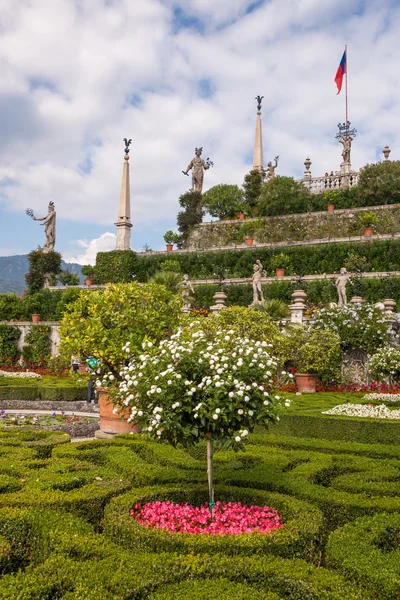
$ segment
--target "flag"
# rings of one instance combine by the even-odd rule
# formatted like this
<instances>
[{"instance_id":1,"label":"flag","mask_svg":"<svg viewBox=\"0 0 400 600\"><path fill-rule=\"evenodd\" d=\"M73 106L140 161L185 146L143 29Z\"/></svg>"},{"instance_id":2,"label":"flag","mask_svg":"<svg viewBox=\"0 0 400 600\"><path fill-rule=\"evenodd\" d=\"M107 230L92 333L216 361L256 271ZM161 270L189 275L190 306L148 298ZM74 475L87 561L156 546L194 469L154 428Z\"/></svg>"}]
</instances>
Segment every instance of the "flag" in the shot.
<instances>
[{"instance_id":1,"label":"flag","mask_svg":"<svg viewBox=\"0 0 400 600\"><path fill-rule=\"evenodd\" d=\"M345 50L336 73L334 80L337 86L338 90L337 94L339 94L341 90L342 86L343 78L344 75L347 71L347 61L346 50Z\"/></svg>"}]
</instances>

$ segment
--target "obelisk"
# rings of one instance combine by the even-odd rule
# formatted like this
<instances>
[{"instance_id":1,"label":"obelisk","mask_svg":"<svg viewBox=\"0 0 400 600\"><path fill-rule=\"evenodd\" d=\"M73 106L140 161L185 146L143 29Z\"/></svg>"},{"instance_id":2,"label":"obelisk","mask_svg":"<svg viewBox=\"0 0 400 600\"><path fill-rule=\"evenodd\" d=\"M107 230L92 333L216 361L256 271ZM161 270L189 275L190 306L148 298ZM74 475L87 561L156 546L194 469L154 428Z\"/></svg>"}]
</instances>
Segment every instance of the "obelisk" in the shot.
<instances>
[{"instance_id":1,"label":"obelisk","mask_svg":"<svg viewBox=\"0 0 400 600\"><path fill-rule=\"evenodd\" d=\"M130 238L132 225L130 217L130 187L129 164L129 146L133 140L124 138L125 146L125 152L123 168L118 217L115 223L117 228L116 245L116 250L130 250Z\"/></svg>"},{"instance_id":2,"label":"obelisk","mask_svg":"<svg viewBox=\"0 0 400 600\"><path fill-rule=\"evenodd\" d=\"M261 111L261 105L263 96L258 96L255 98L257 101L257 108L256 127L255 134L254 151L253 166L253 170L257 170L263 172L264 168L263 153L262 134Z\"/></svg>"}]
</instances>

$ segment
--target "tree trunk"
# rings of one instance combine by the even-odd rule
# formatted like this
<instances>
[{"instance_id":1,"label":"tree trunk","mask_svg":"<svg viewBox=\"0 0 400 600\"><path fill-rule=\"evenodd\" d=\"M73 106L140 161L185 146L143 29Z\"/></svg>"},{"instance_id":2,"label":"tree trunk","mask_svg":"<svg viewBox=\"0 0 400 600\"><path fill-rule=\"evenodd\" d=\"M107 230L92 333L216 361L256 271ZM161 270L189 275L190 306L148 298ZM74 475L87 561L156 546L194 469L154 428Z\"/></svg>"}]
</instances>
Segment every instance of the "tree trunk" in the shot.
<instances>
[{"instance_id":1,"label":"tree trunk","mask_svg":"<svg viewBox=\"0 0 400 600\"><path fill-rule=\"evenodd\" d=\"M215 504L214 499L214 493L213 470L213 438L210 433L207 439L207 473L208 477L209 497L209 506L211 517L213 519L213 512Z\"/></svg>"}]
</instances>

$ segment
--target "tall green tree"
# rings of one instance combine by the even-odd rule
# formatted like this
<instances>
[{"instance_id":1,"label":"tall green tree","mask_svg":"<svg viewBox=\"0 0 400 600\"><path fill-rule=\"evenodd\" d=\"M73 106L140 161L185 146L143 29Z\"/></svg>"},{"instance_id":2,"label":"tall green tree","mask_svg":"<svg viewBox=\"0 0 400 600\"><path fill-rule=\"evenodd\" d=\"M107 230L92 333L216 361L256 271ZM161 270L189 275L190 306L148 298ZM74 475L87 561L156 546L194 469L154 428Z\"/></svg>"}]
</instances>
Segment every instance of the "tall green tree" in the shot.
<instances>
[{"instance_id":1,"label":"tall green tree","mask_svg":"<svg viewBox=\"0 0 400 600\"><path fill-rule=\"evenodd\" d=\"M233 218L237 216L239 212L244 211L244 192L237 185L219 184L209 189L202 197L203 206L210 215L220 219Z\"/></svg>"},{"instance_id":2,"label":"tall green tree","mask_svg":"<svg viewBox=\"0 0 400 600\"><path fill-rule=\"evenodd\" d=\"M243 185L244 195L244 208L246 213L250 216L254 214L256 210L258 203L263 183L263 177L261 173L257 169L253 169L245 176Z\"/></svg>"},{"instance_id":3,"label":"tall green tree","mask_svg":"<svg viewBox=\"0 0 400 600\"><path fill-rule=\"evenodd\" d=\"M361 169L357 189L357 196L363 201L358 205L365 206L400 203L400 161L385 161L374 164L368 164Z\"/></svg>"},{"instance_id":4,"label":"tall green tree","mask_svg":"<svg viewBox=\"0 0 400 600\"><path fill-rule=\"evenodd\" d=\"M258 211L260 216L272 216L288 214L292 214L300 212L306 212L310 195L306 188L300 183L296 182L292 177L280 176L276 176L265 183L262 187L258 205Z\"/></svg>"},{"instance_id":5,"label":"tall green tree","mask_svg":"<svg viewBox=\"0 0 400 600\"><path fill-rule=\"evenodd\" d=\"M28 286L27 293L32 294L39 291L44 287L47 276L55 281L56 276L61 272L61 262L62 258L60 253L54 251L44 252L41 249L30 252L28 256L29 264L29 270L25 277L25 280Z\"/></svg>"},{"instance_id":6,"label":"tall green tree","mask_svg":"<svg viewBox=\"0 0 400 600\"><path fill-rule=\"evenodd\" d=\"M179 197L179 205L184 209L178 213L177 220L178 229L180 233L180 240L176 243L180 247L184 247L190 233L194 226L202 222L205 212L202 205L202 194L199 192L187 192Z\"/></svg>"}]
</instances>

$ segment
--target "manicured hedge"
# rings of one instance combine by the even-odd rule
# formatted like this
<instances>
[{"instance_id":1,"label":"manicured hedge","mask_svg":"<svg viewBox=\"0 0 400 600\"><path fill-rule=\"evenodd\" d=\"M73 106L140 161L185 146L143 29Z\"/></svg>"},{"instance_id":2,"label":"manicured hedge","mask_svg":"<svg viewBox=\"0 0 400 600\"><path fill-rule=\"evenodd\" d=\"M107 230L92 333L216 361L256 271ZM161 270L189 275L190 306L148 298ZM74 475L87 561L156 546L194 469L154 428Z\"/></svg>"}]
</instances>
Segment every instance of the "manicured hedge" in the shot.
<instances>
[{"instance_id":1,"label":"manicured hedge","mask_svg":"<svg viewBox=\"0 0 400 600\"><path fill-rule=\"evenodd\" d=\"M32 384L24 386L22 379L16 380L7 377L7 385L0 385L0 401L4 400L49 401L62 401L69 402L86 400L87 386L77 385L76 386L66 385L65 387L58 385L52 387L48 386L41 386L40 383L33 385Z\"/></svg>"},{"instance_id":2,"label":"manicured hedge","mask_svg":"<svg viewBox=\"0 0 400 600\"><path fill-rule=\"evenodd\" d=\"M242 583L230 582L226 577L214 580L197 580L168 585L161 591L156 592L148 597L148 600L185 600L189 599L194 600L278 600L283 597L271 592L259 591L253 587Z\"/></svg>"},{"instance_id":3,"label":"manicured hedge","mask_svg":"<svg viewBox=\"0 0 400 600\"><path fill-rule=\"evenodd\" d=\"M207 502L208 498L205 485L185 487L156 487L134 490L111 501L106 509L104 517L104 533L111 539L117 540L122 546L132 548L137 551L155 552L205 553L210 554L221 553L225 555L248 555L269 553L287 557L316 555L316 548L323 521L321 512L309 504L281 494L249 489L217 486L215 491L217 499L223 502L238 501L248 505L270 506L277 509L285 526L268 535L213 536L209 535L174 534L163 531L146 528L131 516L129 512L137 503L143 504L160 499L200 506Z\"/></svg>"},{"instance_id":4,"label":"manicured hedge","mask_svg":"<svg viewBox=\"0 0 400 600\"><path fill-rule=\"evenodd\" d=\"M367 586L375 592L377 598L391 600L397 600L400 596L400 513L394 514L382 514L371 517L360 519L341 528L332 533L327 544L327 565L333 568L341 570L346 576Z\"/></svg>"}]
</instances>

